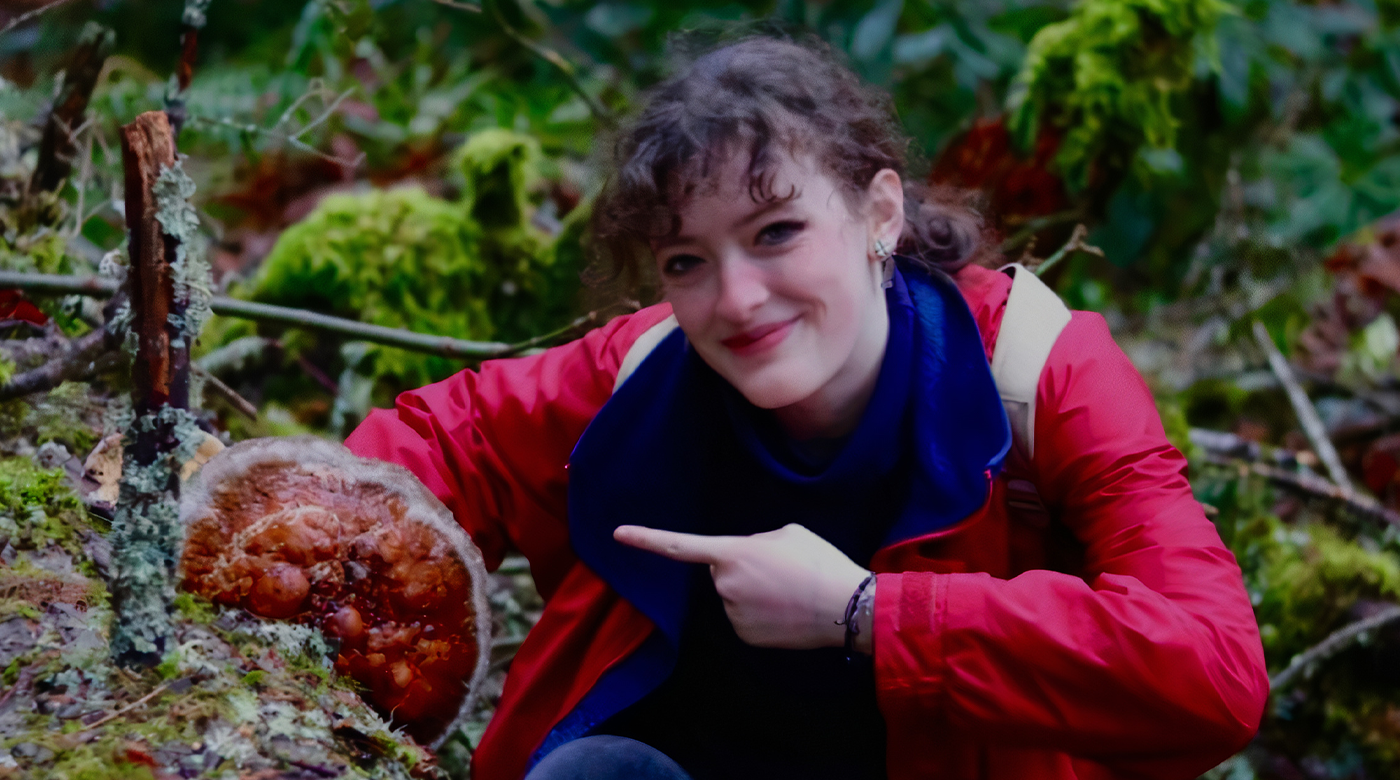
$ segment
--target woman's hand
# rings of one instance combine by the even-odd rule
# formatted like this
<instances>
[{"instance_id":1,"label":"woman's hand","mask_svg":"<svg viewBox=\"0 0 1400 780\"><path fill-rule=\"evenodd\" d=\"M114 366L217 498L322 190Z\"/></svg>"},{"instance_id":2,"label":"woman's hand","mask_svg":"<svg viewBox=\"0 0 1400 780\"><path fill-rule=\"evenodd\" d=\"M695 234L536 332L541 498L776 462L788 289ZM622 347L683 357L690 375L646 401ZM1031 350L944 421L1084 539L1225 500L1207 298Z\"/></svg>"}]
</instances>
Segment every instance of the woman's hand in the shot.
<instances>
[{"instance_id":1,"label":"woman's hand","mask_svg":"<svg viewBox=\"0 0 1400 780\"><path fill-rule=\"evenodd\" d=\"M845 628L839 624L853 591L869 573L835 547L801 525L791 524L777 530L749 536L701 536L634 526L620 526L613 534L617 541L680 561L709 564L715 586L738 636L749 645L788 649L808 649L844 645Z\"/></svg>"}]
</instances>

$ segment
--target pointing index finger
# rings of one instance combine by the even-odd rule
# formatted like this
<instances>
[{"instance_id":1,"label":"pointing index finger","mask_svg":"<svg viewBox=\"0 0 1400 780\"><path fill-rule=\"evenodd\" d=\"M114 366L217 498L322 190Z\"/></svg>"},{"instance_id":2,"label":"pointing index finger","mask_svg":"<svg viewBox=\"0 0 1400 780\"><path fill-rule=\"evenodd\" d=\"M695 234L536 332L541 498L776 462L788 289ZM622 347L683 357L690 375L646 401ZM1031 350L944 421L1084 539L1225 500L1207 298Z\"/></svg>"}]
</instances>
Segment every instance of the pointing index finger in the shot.
<instances>
[{"instance_id":1,"label":"pointing index finger","mask_svg":"<svg viewBox=\"0 0 1400 780\"><path fill-rule=\"evenodd\" d=\"M621 543L658 554L675 560L692 563L717 564L723 552L735 537L725 536L708 536L676 532L631 525L623 525L614 530L614 538Z\"/></svg>"}]
</instances>

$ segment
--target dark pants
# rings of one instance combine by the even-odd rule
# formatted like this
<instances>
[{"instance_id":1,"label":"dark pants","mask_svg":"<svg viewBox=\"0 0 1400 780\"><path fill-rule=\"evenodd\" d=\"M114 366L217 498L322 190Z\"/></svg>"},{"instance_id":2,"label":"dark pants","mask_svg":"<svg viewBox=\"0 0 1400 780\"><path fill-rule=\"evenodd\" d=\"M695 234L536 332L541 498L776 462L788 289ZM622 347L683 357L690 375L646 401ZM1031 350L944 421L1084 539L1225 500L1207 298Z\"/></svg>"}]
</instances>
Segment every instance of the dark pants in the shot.
<instances>
[{"instance_id":1,"label":"dark pants","mask_svg":"<svg viewBox=\"0 0 1400 780\"><path fill-rule=\"evenodd\" d=\"M525 780L690 780L690 776L671 758L642 742L620 736L596 735L573 740L552 751L531 770Z\"/></svg>"}]
</instances>

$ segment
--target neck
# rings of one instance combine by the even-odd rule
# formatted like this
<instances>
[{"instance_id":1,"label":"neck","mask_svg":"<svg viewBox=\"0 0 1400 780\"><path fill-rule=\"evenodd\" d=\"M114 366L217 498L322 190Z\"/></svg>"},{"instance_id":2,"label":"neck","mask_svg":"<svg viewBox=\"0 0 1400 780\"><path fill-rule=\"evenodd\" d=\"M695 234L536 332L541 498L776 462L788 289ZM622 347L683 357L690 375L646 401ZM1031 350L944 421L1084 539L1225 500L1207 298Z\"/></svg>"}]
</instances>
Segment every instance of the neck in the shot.
<instances>
[{"instance_id":1,"label":"neck","mask_svg":"<svg viewBox=\"0 0 1400 780\"><path fill-rule=\"evenodd\" d=\"M882 290L878 313L862 331L853 350L851 361L818 391L796 403L773 410L775 417L788 435L799 441L822 438L833 439L848 435L858 426L876 387L889 335L889 319Z\"/></svg>"}]
</instances>

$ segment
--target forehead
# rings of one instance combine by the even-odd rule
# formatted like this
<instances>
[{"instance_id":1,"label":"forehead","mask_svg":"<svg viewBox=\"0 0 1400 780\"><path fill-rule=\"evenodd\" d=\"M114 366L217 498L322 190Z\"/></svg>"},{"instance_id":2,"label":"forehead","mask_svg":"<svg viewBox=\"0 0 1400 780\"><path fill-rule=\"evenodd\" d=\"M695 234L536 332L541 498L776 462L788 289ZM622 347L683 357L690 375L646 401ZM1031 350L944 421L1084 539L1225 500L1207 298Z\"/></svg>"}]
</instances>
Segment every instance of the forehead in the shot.
<instances>
[{"instance_id":1,"label":"forehead","mask_svg":"<svg viewBox=\"0 0 1400 780\"><path fill-rule=\"evenodd\" d=\"M749 151L731 151L713 158L707 172L698 163L688 172L687 181L677 194L675 211L683 220L717 212L732 215L743 215L768 210L787 203L809 205L828 200L838 187L810 155L793 155L785 151L775 149L770 152L766 160L755 162Z\"/></svg>"}]
</instances>

